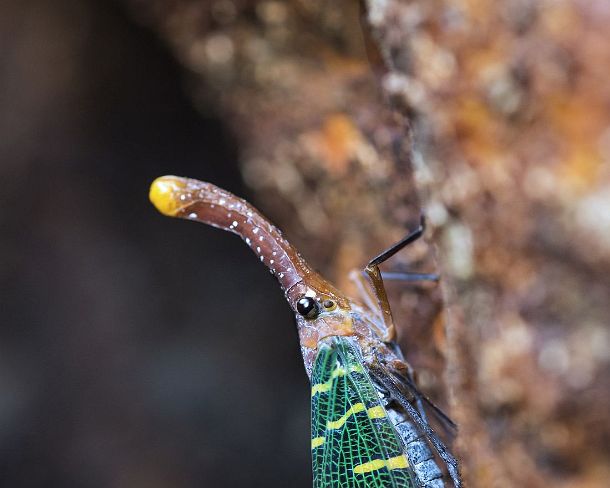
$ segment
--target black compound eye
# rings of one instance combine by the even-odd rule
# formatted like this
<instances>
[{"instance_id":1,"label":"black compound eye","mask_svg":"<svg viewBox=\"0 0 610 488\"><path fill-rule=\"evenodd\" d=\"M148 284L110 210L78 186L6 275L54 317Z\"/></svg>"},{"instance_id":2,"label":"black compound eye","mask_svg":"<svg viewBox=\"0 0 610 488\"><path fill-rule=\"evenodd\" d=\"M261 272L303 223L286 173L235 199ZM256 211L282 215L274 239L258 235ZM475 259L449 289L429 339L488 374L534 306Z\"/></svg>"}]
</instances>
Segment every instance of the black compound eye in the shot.
<instances>
[{"instance_id":1,"label":"black compound eye","mask_svg":"<svg viewBox=\"0 0 610 488\"><path fill-rule=\"evenodd\" d=\"M315 318L319 312L317 302L313 298L309 297L302 297L297 301L296 306L298 313L304 317L310 319Z\"/></svg>"}]
</instances>

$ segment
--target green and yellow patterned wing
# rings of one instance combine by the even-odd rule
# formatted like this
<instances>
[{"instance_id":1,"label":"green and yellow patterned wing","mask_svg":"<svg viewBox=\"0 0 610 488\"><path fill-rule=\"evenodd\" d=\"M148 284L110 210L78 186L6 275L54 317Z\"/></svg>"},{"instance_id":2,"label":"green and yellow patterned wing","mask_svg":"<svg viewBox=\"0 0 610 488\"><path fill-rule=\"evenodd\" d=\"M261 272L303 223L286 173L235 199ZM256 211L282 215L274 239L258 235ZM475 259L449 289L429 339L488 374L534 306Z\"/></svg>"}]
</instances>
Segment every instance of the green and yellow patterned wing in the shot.
<instances>
[{"instance_id":1,"label":"green and yellow patterned wing","mask_svg":"<svg viewBox=\"0 0 610 488\"><path fill-rule=\"evenodd\" d=\"M358 348L350 338L334 337L320 344L312 374L312 439L311 443L314 483L314 488L414 488L413 478L400 440L363 365Z\"/></svg>"}]
</instances>

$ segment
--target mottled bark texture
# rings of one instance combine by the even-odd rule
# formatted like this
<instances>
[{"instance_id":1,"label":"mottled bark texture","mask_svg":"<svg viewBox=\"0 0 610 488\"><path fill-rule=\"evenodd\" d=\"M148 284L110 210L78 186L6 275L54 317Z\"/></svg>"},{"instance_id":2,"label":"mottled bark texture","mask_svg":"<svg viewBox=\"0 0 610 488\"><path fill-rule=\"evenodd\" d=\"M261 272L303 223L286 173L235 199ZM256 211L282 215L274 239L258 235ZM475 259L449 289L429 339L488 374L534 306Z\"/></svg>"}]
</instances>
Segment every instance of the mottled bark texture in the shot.
<instances>
[{"instance_id":1,"label":"mottled bark texture","mask_svg":"<svg viewBox=\"0 0 610 488\"><path fill-rule=\"evenodd\" d=\"M130 0L132 13L159 31L190 73L194 101L217 108L237 136L244 179L257 195L257 203L313 263L347 290L346 273L404 234L417 221L420 205L425 209L443 278L440 290L389 285L404 347L420 374L420 385L442 403L449 397L450 412L461 426L457 445L468 487L608 486L610 426L608 418L610 342L610 295L606 275L610 266L610 87L607 81L610 53L607 31L610 15L607 1L551 1L515 0L442 1L367 0L362 6L347 0L238 1ZM394 258L392 268L435 269L432 251L422 243Z\"/></svg>"}]
</instances>

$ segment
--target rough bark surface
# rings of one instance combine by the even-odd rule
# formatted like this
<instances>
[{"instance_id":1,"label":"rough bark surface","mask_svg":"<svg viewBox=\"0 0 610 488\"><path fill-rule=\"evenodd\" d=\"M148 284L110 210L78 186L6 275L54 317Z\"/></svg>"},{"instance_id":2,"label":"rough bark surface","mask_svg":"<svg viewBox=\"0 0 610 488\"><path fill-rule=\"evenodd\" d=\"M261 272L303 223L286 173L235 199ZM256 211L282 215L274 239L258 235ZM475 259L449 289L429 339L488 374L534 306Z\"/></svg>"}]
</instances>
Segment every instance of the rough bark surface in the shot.
<instances>
[{"instance_id":1,"label":"rough bark surface","mask_svg":"<svg viewBox=\"0 0 610 488\"><path fill-rule=\"evenodd\" d=\"M610 11L605 1L423 1L367 0L362 13L356 1L241 1L129 0L133 14L157 30L190 72L194 100L201 106L215 105L237 136L244 180L258 195L257 205L277 223L315 266L348 290L347 272L402 236L417 221L420 205L426 210L444 281L441 289L415 289L391 284L392 298L407 354L420 373L421 386L440 402L449 397L450 412L461 426L457 445L468 487L546 486L591 487L607 486L610 430L608 419L610 344L610 296L606 276L610 266L610 86L607 82L610 50L606 32ZM393 269L409 266L428 271L434 269L434 253L423 243L394 258Z\"/></svg>"}]
</instances>

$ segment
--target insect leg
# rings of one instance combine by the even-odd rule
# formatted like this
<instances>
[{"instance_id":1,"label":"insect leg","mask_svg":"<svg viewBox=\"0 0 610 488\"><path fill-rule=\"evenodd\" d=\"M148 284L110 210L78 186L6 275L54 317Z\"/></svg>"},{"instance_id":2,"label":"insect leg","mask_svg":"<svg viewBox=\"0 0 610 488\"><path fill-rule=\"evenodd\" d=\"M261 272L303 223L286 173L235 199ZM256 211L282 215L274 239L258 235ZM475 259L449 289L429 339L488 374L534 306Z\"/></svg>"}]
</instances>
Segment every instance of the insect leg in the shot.
<instances>
[{"instance_id":1,"label":"insect leg","mask_svg":"<svg viewBox=\"0 0 610 488\"><path fill-rule=\"evenodd\" d=\"M369 282L366 280L365 275L362 271L358 270L352 270L349 274L349 278L356 286L360 296L364 303L373 313L378 314L379 310L379 306L376 297L371 290Z\"/></svg>"},{"instance_id":2,"label":"insect leg","mask_svg":"<svg viewBox=\"0 0 610 488\"><path fill-rule=\"evenodd\" d=\"M425 395L420 391L410 378L396 375L398 382L403 384L407 389L411 391L414 396L420 401L427 404L432 410L437 418L448 431L456 431L458 427L448 415Z\"/></svg>"},{"instance_id":3,"label":"insect leg","mask_svg":"<svg viewBox=\"0 0 610 488\"><path fill-rule=\"evenodd\" d=\"M417 229L411 232L404 238L387 249L374 258L369 262L368 266L379 265L386 261L398 252L408 245L422 237L426 227L424 214L422 214L420 218L420 224Z\"/></svg>"},{"instance_id":4,"label":"insect leg","mask_svg":"<svg viewBox=\"0 0 610 488\"><path fill-rule=\"evenodd\" d=\"M391 310L379 265L387 260L409 244L417 240L423 235L425 228L425 220L422 213L419 227L410 233L404 238L371 260L364 269L373 287L386 329L385 333L383 338L384 342L390 342L396 339L396 330L393 321Z\"/></svg>"},{"instance_id":5,"label":"insect leg","mask_svg":"<svg viewBox=\"0 0 610 488\"><path fill-rule=\"evenodd\" d=\"M438 282L440 278L438 274L417 273L407 272L382 272L381 275L384 280L404 281L411 282L427 281L432 282Z\"/></svg>"}]
</instances>

